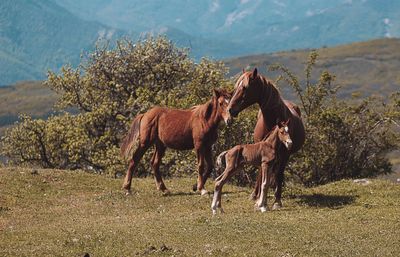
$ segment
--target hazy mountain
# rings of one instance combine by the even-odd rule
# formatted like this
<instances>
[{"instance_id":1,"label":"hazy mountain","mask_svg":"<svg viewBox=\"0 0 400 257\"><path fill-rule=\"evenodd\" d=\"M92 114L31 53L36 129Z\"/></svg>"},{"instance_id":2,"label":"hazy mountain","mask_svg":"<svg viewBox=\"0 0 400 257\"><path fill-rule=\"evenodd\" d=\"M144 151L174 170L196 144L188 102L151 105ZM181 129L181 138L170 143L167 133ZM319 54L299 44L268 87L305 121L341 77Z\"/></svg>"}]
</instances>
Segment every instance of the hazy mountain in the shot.
<instances>
[{"instance_id":1,"label":"hazy mountain","mask_svg":"<svg viewBox=\"0 0 400 257\"><path fill-rule=\"evenodd\" d=\"M119 31L103 25L98 22L82 20L69 12L52 1L46 0L1 0L0 7L0 84L5 85L20 80L43 79L48 69L52 69L56 70L64 64L70 63L75 66L79 63L80 55L83 50L87 50L93 48L98 37L113 38L123 34Z\"/></svg>"},{"instance_id":2,"label":"hazy mountain","mask_svg":"<svg viewBox=\"0 0 400 257\"><path fill-rule=\"evenodd\" d=\"M227 57L236 54L262 53L289 49L318 47L385 37L400 37L400 0L340 0L336 1L326 0L226 0L166 0L99 0L53 0L84 19L99 21L108 25L126 30L145 31L161 31L165 28L176 28L184 33L180 37L199 37L233 43L232 48L242 47L239 51L235 49L229 53L216 49L209 54L217 57Z\"/></svg>"},{"instance_id":3,"label":"hazy mountain","mask_svg":"<svg viewBox=\"0 0 400 257\"><path fill-rule=\"evenodd\" d=\"M217 59L259 53L267 53L284 50L303 48L315 48L385 37L400 37L400 1L396 0L305 0L301 1L291 0L137 0L0 0L0 85L9 84L18 80L43 79L48 69L57 70L62 64L71 63L75 66L79 63L79 58L82 51L92 49L98 37L113 38L127 35L135 40L146 33L157 34L165 34L179 46L189 47L194 58L209 56Z\"/></svg>"}]
</instances>

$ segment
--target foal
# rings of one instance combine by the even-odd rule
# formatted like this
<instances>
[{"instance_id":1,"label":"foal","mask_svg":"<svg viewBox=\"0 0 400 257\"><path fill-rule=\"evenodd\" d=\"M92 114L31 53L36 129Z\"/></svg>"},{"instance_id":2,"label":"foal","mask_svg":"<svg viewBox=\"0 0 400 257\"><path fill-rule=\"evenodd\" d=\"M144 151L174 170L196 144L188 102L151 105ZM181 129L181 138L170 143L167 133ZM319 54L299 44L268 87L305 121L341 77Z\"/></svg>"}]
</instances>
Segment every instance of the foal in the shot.
<instances>
[{"instance_id":1,"label":"foal","mask_svg":"<svg viewBox=\"0 0 400 257\"><path fill-rule=\"evenodd\" d=\"M223 173L216 179L214 195L211 207L213 214L217 214L217 208L220 208L222 214L223 210L221 204L221 194L222 188L229 178L245 164L261 165L262 182L261 193L255 205L256 208L263 212L267 211L266 198L269 185L275 182L270 178L274 178L279 169L280 153L279 149L282 145L281 142L289 151L292 145L292 141L289 134L288 121L278 123L266 137L263 141L253 144L238 145L228 150L221 153L217 158L217 166L221 168L222 158L224 158L226 167Z\"/></svg>"},{"instance_id":2,"label":"foal","mask_svg":"<svg viewBox=\"0 0 400 257\"><path fill-rule=\"evenodd\" d=\"M155 145L155 151L151 160L151 165L154 172L157 188L165 193L169 193L159 171L159 167L166 148L170 148L178 150L189 150L194 148L196 152L198 164L198 180L193 189L200 191L202 195L208 193L204 188L205 183L213 168L211 148L216 141L218 134L218 125L224 120L227 124L230 120L230 115L227 108L231 95L227 91L214 89L214 95L211 100L204 104L196 106L186 110L159 107L155 107L143 114L139 114L133 121L130 129L121 146L121 153L129 161L129 165L124 182L123 187L130 195L131 187L132 175L142 157L151 145Z\"/></svg>"}]
</instances>

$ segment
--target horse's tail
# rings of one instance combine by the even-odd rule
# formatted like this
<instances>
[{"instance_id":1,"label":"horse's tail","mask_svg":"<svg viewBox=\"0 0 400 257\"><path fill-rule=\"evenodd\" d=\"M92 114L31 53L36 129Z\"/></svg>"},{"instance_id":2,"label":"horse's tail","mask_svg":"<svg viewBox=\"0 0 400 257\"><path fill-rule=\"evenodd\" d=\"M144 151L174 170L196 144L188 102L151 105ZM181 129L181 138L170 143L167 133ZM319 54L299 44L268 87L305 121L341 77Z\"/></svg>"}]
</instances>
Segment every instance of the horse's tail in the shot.
<instances>
[{"instance_id":1,"label":"horse's tail","mask_svg":"<svg viewBox=\"0 0 400 257\"><path fill-rule=\"evenodd\" d=\"M222 167L222 165L226 165L226 163L225 158L224 158L228 151L225 151L223 152L217 157L216 164L217 169L221 169ZM223 161L224 163L224 164L222 163Z\"/></svg>"},{"instance_id":2,"label":"horse's tail","mask_svg":"<svg viewBox=\"0 0 400 257\"><path fill-rule=\"evenodd\" d=\"M131 126L121 145L121 154L124 158L128 160L132 158L133 154L139 143L140 137L140 125L143 114L138 114L135 118L131 124Z\"/></svg>"}]
</instances>

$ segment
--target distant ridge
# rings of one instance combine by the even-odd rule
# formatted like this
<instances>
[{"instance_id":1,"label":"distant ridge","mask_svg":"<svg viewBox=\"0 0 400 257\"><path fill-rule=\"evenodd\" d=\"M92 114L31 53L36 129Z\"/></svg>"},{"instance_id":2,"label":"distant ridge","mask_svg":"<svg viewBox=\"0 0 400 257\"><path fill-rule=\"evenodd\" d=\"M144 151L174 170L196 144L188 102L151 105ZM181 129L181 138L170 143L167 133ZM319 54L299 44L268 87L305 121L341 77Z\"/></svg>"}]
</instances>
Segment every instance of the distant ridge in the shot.
<instances>
[{"instance_id":1,"label":"distant ridge","mask_svg":"<svg viewBox=\"0 0 400 257\"><path fill-rule=\"evenodd\" d=\"M313 79L318 79L317 75L326 69L337 76L335 83L343 88L339 91L341 97L349 98L354 93L364 96L374 95L387 96L392 93L400 90L400 39L379 39L370 41L347 44L334 47L317 49L319 56L313 75ZM225 64L230 68L230 77L241 72L243 68L251 69L257 67L260 72L268 76L273 80L279 74L267 71L268 66L275 63L280 63L288 67L291 71L300 76L304 76L304 66L311 49L299 50L247 56L225 60ZM289 98L293 97L292 92L288 87L283 87L284 95Z\"/></svg>"}]
</instances>

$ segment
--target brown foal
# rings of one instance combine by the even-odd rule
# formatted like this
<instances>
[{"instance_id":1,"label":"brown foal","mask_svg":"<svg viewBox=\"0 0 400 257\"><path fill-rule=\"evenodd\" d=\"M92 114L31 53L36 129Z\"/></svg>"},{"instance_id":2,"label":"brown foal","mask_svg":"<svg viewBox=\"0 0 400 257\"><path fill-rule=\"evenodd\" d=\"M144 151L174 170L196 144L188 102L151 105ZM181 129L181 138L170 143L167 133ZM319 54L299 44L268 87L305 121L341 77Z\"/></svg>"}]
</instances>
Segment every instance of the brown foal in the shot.
<instances>
[{"instance_id":1,"label":"brown foal","mask_svg":"<svg viewBox=\"0 0 400 257\"><path fill-rule=\"evenodd\" d=\"M213 214L216 214L219 207L222 214L223 212L221 201L222 187L233 174L239 170L244 164L261 165L261 170L262 184L259 198L254 206L262 212L267 211L266 197L269 185L275 181L271 178L277 175L279 169L280 153L279 149L283 144L289 151L291 148L293 143L289 134L288 120L287 122L281 122L273 128L263 141L253 144L238 145L228 150L221 153L217 158L217 166L220 168L224 157L226 167L223 173L216 179L214 195L211 207Z\"/></svg>"}]
</instances>

